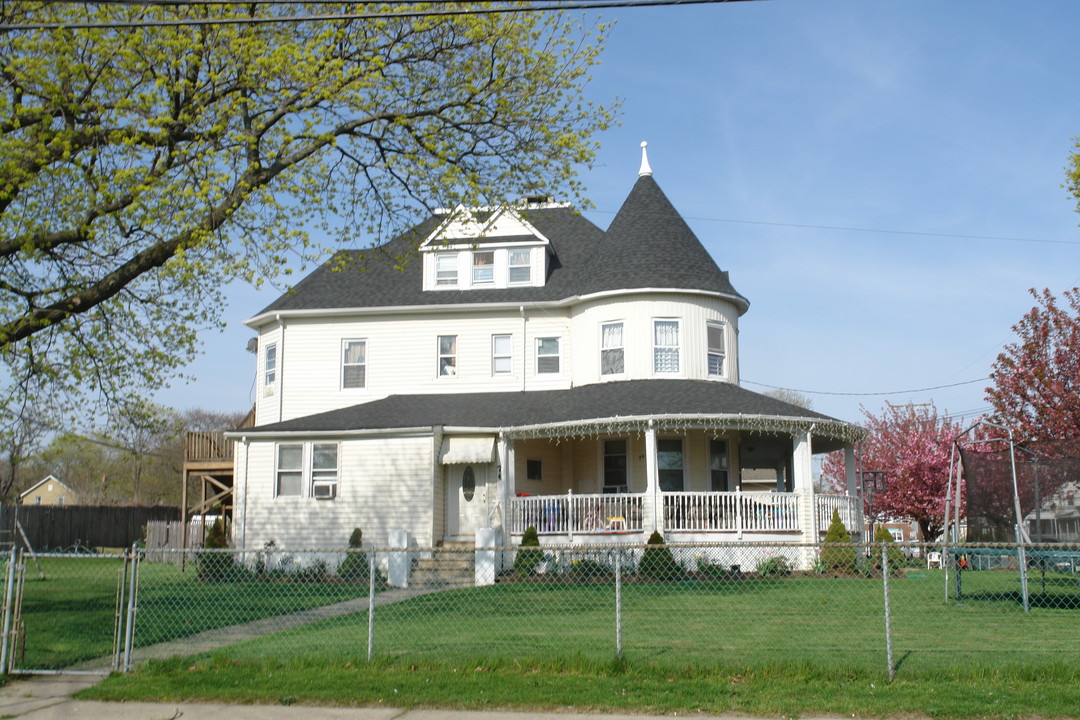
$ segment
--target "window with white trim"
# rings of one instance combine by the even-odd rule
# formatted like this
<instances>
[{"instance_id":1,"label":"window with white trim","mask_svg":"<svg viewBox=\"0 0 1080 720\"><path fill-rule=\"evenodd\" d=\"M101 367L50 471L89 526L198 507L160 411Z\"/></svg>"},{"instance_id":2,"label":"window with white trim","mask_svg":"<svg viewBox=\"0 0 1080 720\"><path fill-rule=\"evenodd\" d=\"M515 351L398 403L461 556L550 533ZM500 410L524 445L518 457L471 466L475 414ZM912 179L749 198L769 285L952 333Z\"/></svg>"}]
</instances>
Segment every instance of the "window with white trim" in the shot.
<instances>
[{"instance_id":1,"label":"window with white trim","mask_svg":"<svg viewBox=\"0 0 1080 720\"><path fill-rule=\"evenodd\" d=\"M725 343L724 324L714 321L707 321L707 354L708 376L713 377L724 377Z\"/></svg>"},{"instance_id":2,"label":"window with white trim","mask_svg":"<svg viewBox=\"0 0 1080 720\"><path fill-rule=\"evenodd\" d=\"M492 375L508 374L512 372L512 335L492 335Z\"/></svg>"},{"instance_id":3,"label":"window with white trim","mask_svg":"<svg viewBox=\"0 0 1080 720\"><path fill-rule=\"evenodd\" d=\"M441 252L436 254L435 258L436 276L436 286L456 286L458 283L458 254L455 252Z\"/></svg>"},{"instance_id":4,"label":"window with white trim","mask_svg":"<svg viewBox=\"0 0 1080 720\"><path fill-rule=\"evenodd\" d=\"M527 284L531 283L532 264L531 257L532 253L531 249L511 249L508 253L508 284Z\"/></svg>"},{"instance_id":5,"label":"window with white trim","mask_svg":"<svg viewBox=\"0 0 1080 720\"><path fill-rule=\"evenodd\" d=\"M628 456L626 439L610 439L604 441L603 480L603 493L607 494L616 493L624 493L628 491Z\"/></svg>"},{"instance_id":6,"label":"window with white trim","mask_svg":"<svg viewBox=\"0 0 1080 720\"><path fill-rule=\"evenodd\" d=\"M654 374L663 374L674 375L680 373L680 321L676 319L656 319L654 323L653 336Z\"/></svg>"},{"instance_id":7,"label":"window with white trim","mask_svg":"<svg viewBox=\"0 0 1080 720\"><path fill-rule=\"evenodd\" d=\"M264 385L269 388L275 385L277 377L277 343L271 343L266 346L264 356Z\"/></svg>"},{"instance_id":8,"label":"window with white trim","mask_svg":"<svg viewBox=\"0 0 1080 720\"><path fill-rule=\"evenodd\" d=\"M623 333L624 327L622 322L614 322L601 324L601 341L600 372L601 376L612 376L621 375L625 373L624 340Z\"/></svg>"},{"instance_id":9,"label":"window with white trim","mask_svg":"<svg viewBox=\"0 0 1080 720\"><path fill-rule=\"evenodd\" d=\"M542 461L538 459L526 459L526 479L537 482L541 482L543 478L542 465Z\"/></svg>"},{"instance_id":10,"label":"window with white trim","mask_svg":"<svg viewBox=\"0 0 1080 720\"><path fill-rule=\"evenodd\" d=\"M554 337L537 338L536 353L536 374L552 374L556 375L560 373L560 338Z\"/></svg>"},{"instance_id":11,"label":"window with white trim","mask_svg":"<svg viewBox=\"0 0 1080 720\"><path fill-rule=\"evenodd\" d=\"M338 452L339 447L337 443L313 443L311 457L311 479L312 497L319 499L331 499L336 497L339 477Z\"/></svg>"},{"instance_id":12,"label":"window with white trim","mask_svg":"<svg viewBox=\"0 0 1080 720\"><path fill-rule=\"evenodd\" d=\"M457 372L457 352L456 348L457 340L457 336L438 336L438 375L442 377L456 376Z\"/></svg>"},{"instance_id":13,"label":"window with white trim","mask_svg":"<svg viewBox=\"0 0 1080 720\"><path fill-rule=\"evenodd\" d=\"M667 492L676 492L684 490L684 460L682 438L657 438L657 468L660 490Z\"/></svg>"},{"instance_id":14,"label":"window with white trim","mask_svg":"<svg viewBox=\"0 0 1080 720\"><path fill-rule=\"evenodd\" d=\"M478 251L473 253L473 271L472 282L474 285L485 284L493 284L495 279L494 274L494 259L495 253L492 251Z\"/></svg>"},{"instance_id":15,"label":"window with white trim","mask_svg":"<svg viewBox=\"0 0 1080 720\"><path fill-rule=\"evenodd\" d=\"M366 388L366 340L344 340L342 356L342 389Z\"/></svg>"},{"instance_id":16,"label":"window with white trim","mask_svg":"<svg viewBox=\"0 0 1080 720\"><path fill-rule=\"evenodd\" d=\"M336 497L340 476L338 443L284 443L277 445L275 475L275 496L280 497L312 497L320 499L331 499Z\"/></svg>"},{"instance_id":17,"label":"window with white trim","mask_svg":"<svg viewBox=\"0 0 1080 720\"><path fill-rule=\"evenodd\" d=\"M279 497L301 497L303 490L303 464L304 448L303 444L281 444L277 446L276 481L275 495Z\"/></svg>"}]
</instances>

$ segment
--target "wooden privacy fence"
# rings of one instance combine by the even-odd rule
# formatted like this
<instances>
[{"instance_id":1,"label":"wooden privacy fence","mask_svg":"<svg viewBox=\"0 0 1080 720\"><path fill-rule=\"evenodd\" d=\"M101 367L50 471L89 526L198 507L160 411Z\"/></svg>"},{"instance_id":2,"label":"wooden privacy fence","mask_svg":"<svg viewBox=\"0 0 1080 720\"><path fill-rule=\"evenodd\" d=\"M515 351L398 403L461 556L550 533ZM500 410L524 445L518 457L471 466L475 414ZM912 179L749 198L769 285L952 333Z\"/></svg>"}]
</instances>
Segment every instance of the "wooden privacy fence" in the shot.
<instances>
[{"instance_id":1,"label":"wooden privacy fence","mask_svg":"<svg viewBox=\"0 0 1080 720\"><path fill-rule=\"evenodd\" d=\"M27 506L4 505L0 510L0 527L6 530L13 530L16 515L32 547L39 552L72 547L77 540L86 546L95 547L124 548L143 538L146 526L152 521L175 519L180 515L180 508L173 506Z\"/></svg>"}]
</instances>

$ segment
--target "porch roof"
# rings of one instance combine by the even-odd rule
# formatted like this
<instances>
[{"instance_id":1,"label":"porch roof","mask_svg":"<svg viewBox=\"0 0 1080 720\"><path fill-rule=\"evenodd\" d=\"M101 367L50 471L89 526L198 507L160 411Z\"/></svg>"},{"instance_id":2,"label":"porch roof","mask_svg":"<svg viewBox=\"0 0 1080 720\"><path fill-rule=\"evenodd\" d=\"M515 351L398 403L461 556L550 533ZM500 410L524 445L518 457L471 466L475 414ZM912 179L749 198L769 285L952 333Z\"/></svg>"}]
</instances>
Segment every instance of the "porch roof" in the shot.
<instances>
[{"instance_id":1,"label":"porch roof","mask_svg":"<svg viewBox=\"0 0 1080 720\"><path fill-rule=\"evenodd\" d=\"M362 431L448 427L506 433L513 437L571 437L606 433L643 431L649 422L661 429L704 429L791 433L812 430L816 451L828 451L859 440L864 433L861 427L724 382L692 380L638 380L590 384L564 390L396 395L340 409L237 431L232 436L249 436L323 433L332 434Z\"/></svg>"}]
</instances>

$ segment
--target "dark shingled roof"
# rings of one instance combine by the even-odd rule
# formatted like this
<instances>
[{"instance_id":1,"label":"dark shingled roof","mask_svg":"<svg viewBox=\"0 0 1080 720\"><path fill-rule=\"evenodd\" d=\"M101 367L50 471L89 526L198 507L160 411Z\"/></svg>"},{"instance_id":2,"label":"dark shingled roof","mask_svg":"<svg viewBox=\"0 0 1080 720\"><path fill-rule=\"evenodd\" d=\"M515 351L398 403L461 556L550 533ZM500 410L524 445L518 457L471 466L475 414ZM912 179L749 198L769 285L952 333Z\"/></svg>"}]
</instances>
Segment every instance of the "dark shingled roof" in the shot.
<instances>
[{"instance_id":1,"label":"dark shingled roof","mask_svg":"<svg viewBox=\"0 0 1080 720\"><path fill-rule=\"evenodd\" d=\"M507 429L623 417L652 417L670 415L704 416L737 415L780 417L853 427L822 414L751 391L730 383L698 380L640 380L591 384L564 390L447 394L392 395L386 398L331 411L248 429L243 434L271 434L301 432L319 432L334 433L353 430L401 429L439 426L499 428Z\"/></svg>"},{"instance_id":2,"label":"dark shingled roof","mask_svg":"<svg viewBox=\"0 0 1080 720\"><path fill-rule=\"evenodd\" d=\"M543 287L486 288L463 291L424 291L420 259L416 247L437 228L443 217L432 217L386 244L369 250L341 252L305 278L258 314L302 310L454 305L476 303L523 303L553 301L609 290L644 288L671 288L715 292L734 297L742 312L750 304L733 287L650 175L639 179L606 233L571 208L535 208L522 211L523 217L552 242L549 274Z\"/></svg>"}]
</instances>

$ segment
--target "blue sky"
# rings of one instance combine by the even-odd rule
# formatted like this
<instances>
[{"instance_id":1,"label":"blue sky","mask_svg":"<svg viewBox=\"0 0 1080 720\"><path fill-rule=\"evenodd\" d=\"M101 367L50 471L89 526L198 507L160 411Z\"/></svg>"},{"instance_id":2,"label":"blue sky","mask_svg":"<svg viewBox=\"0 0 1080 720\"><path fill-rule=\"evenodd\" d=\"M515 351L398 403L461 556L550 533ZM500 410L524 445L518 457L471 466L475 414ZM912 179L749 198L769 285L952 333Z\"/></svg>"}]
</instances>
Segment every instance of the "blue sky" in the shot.
<instances>
[{"instance_id":1,"label":"blue sky","mask_svg":"<svg viewBox=\"0 0 1080 720\"><path fill-rule=\"evenodd\" d=\"M948 385L983 378L1003 345L1012 339L1011 326L1034 304L1026 289L1048 287L1056 294L1080 284L1080 214L1061 186L1073 136L1080 135L1080 83L1074 67L1080 4L1072 0L1020 3L1001 0L775 0L701 6L604 10L602 18L617 21L587 93L591 100L622 99L622 125L602 136L597 166L584 177L596 209L587 214L600 227L607 227L637 177L641 140L648 140L653 176L751 306L739 325L743 385L760 392L767 385L807 390L815 409L845 420L860 420L860 405L876 412L884 403L934 402L940 411L972 417L986 407L982 382L913 393L871 394ZM277 291L237 287L226 315L227 331L205 335L206 353L187 369L197 380L159 393L158 401L177 408L246 409L253 400L254 357L243 350L252 332L241 323L275 298Z\"/></svg>"}]
</instances>

